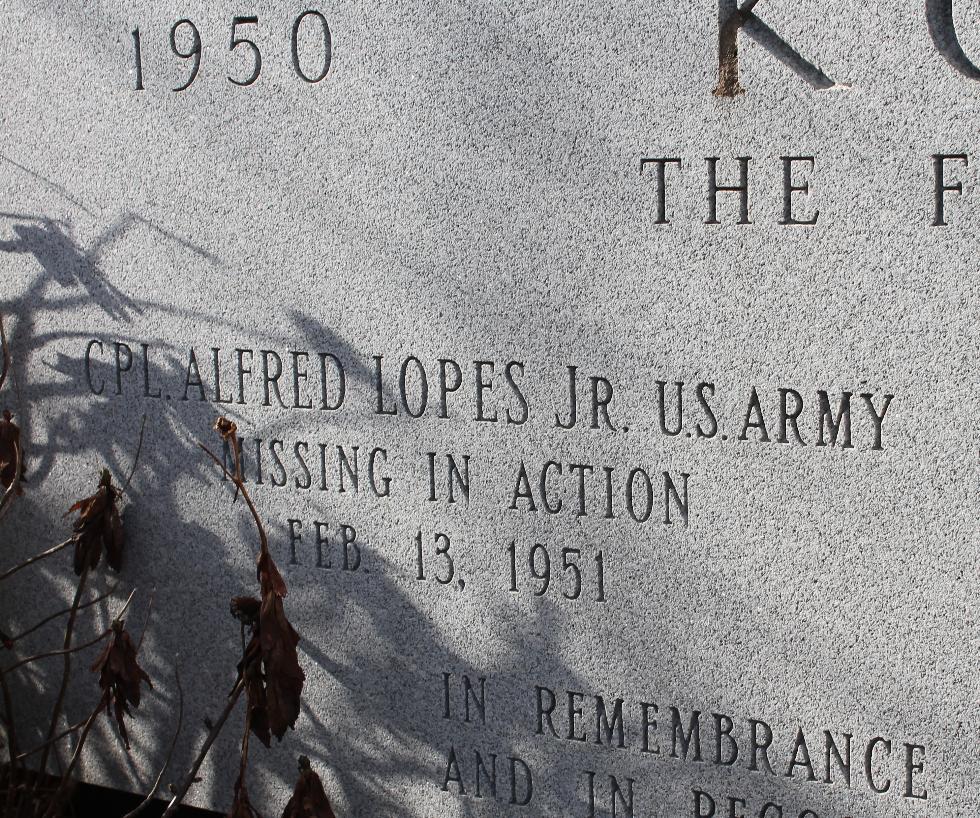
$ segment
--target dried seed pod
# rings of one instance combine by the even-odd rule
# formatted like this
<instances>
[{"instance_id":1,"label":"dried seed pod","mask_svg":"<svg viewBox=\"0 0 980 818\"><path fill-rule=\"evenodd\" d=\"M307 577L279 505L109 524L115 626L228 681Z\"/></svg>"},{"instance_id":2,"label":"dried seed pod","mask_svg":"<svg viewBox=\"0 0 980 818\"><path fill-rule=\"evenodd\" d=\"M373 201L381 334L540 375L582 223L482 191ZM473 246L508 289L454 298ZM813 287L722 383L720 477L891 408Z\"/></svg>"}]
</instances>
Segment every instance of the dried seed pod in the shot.
<instances>
[{"instance_id":1,"label":"dried seed pod","mask_svg":"<svg viewBox=\"0 0 980 818\"><path fill-rule=\"evenodd\" d=\"M320 778L312 769L308 758L300 755L299 762L299 776L292 795L283 812L282 818L336 818L325 792Z\"/></svg>"},{"instance_id":2,"label":"dried seed pod","mask_svg":"<svg viewBox=\"0 0 980 818\"><path fill-rule=\"evenodd\" d=\"M235 423L223 416L217 418L214 427L215 429L223 439L229 442L234 442L237 434L237 427Z\"/></svg>"},{"instance_id":3,"label":"dried seed pod","mask_svg":"<svg viewBox=\"0 0 980 818\"><path fill-rule=\"evenodd\" d=\"M260 600L252 596L232 597L230 608L232 616L239 620L242 624L253 628L258 624L261 605Z\"/></svg>"}]
</instances>

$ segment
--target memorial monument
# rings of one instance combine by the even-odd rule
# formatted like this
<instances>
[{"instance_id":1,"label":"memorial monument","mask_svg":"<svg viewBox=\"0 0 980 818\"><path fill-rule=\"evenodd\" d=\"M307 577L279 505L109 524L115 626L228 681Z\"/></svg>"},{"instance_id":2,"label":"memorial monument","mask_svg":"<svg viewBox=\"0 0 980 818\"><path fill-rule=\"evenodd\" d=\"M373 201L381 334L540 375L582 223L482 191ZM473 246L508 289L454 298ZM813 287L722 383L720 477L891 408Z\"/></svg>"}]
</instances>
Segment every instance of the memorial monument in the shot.
<instances>
[{"instance_id":1,"label":"memorial monument","mask_svg":"<svg viewBox=\"0 0 980 818\"><path fill-rule=\"evenodd\" d=\"M966 2L798 4L783 0L655 5L616 2L274 3L13 3L5 16L0 161L0 257L12 368L7 404L20 424L27 461L25 492L4 522L5 565L65 536L67 505L91 491L103 466L125 478L143 428L142 452L124 502L127 542L118 598L135 588L134 629L148 617L140 662L154 682L128 723L132 748L124 749L109 718L96 723L103 750L80 760L84 779L146 792L167 752L178 703L172 668L180 666L184 719L170 779L188 767L233 681L243 645L227 601L254 587L257 534L241 499L198 441L234 462L211 427L220 415L238 425L243 474L283 576L305 682L300 716L279 745L252 748L248 789L263 815L281 813L300 753L312 759L339 816L637 818L970 818L979 814L977 426L980 17ZM238 766L239 716L232 716L187 802L227 811ZM9 624L71 598L75 575L52 562L38 584L4 588L0 610ZM84 702L69 699L65 724L84 716ZM58 675L57 663L35 677L40 687Z\"/></svg>"}]
</instances>

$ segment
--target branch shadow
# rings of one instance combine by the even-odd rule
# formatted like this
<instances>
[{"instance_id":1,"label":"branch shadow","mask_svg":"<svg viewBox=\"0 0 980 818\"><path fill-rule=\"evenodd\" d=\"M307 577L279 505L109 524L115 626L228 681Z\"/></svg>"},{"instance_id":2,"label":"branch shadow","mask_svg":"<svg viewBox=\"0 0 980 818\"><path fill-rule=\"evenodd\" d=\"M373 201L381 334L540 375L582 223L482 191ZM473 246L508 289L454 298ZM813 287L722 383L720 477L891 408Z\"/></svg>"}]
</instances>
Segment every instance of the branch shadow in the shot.
<instances>
[{"instance_id":1,"label":"branch shadow","mask_svg":"<svg viewBox=\"0 0 980 818\"><path fill-rule=\"evenodd\" d=\"M577 627L568 607L544 598L528 613L516 612L509 601L487 604L478 617L454 617L468 603L461 591L414 586L392 541L406 521L392 519L384 509L375 520L376 537L359 541L368 571L350 575L288 565L289 543L279 527L272 546L291 586L286 611L297 625L309 684L300 724L273 753L254 752L252 773L266 793L282 799L292 784L295 756L302 752L332 771L329 780L348 814L407 818L450 814L471 817L520 813L504 796L476 798L473 788L473 752L525 760L539 784L533 814L546 818L589 814L578 771L605 770L654 781L658 792L671 794L671 809L694 782L788 798L798 795L795 782L760 781L741 770L705 769L694 763L672 766L604 747L535 735L533 684L564 690L596 691L610 657L576 657L564 638ZM171 727L177 692L170 686L173 657L179 654L184 672L187 727L174 759L174 771L186 770L197 751L206 715L213 718L232 682L240 651L239 633L227 611L227 599L254 589L254 532L243 508L229 508L229 486L197 450L196 443L229 407L210 400L118 400L85 394L83 358L60 353L52 363L31 370L24 360L14 372L30 406L45 414L49 437L30 442L32 489L57 471L59 454L69 450L92 470L58 480L78 486L79 496L90 493L103 460L120 477L128 472L142 413L147 415L147 439L129 497L127 561L121 597L133 581L157 595L143 658L147 670L158 683L133 722L134 755L124 753L105 719L99 728L100 756L85 765L86 775L122 777L135 789L145 787L163 758ZM217 320L205 310L178 309L131 297L113 287L98 259L105 244L142 225L155 240L172 241L213 265L222 262L203 248L159 229L133 213L116 217L101 239L86 249L73 238L71 225L39 215L10 214L14 223L0 250L33 256L40 268L19 304L5 304L17 314L15 350L26 351L85 334L73 329L43 329L52 312L64 316L89 300L122 329L115 337L136 343L129 323L156 310L166 319ZM33 585L4 596L5 621L19 627L31 618L38 603L65 605L71 597L71 575L64 560L60 568L44 566ZM484 726L443 717L442 673L490 680L490 714ZM295 310L291 322L306 344L335 351L358 383L375 383L369 356L309 314ZM228 804L235 772L240 714L219 741L193 801ZM649 641L642 658L654 669L638 669L653 701L673 684L670 672L690 646ZM64 528L58 509L29 499L17 506L14 531L39 531L53 542ZM53 687L59 675L57 662L43 666L15 692L26 701ZM185 364L173 356L146 365L152 383L181 381ZM289 348L296 339L285 333L270 334L229 322L222 329ZM369 406L323 424L343 431L368 429ZM444 782L449 748L458 751L467 789ZM335 495L306 505L332 520L349 510ZM91 693L81 691L68 701L68 721L78 721L91 709ZM83 625L79 640L107 626L109 612ZM265 511L280 503L271 488L261 488L255 497ZM623 636L595 621L607 645L623 647ZM831 795L806 796L821 814L834 803ZM26 556L36 544L24 537L7 556ZM304 417L272 422L278 431L309 423ZM398 420L391 434L410 440L414 430ZM53 622L32 644L57 636L60 626ZM733 590L718 590L733 608L741 602ZM139 623L146 609L141 601L130 616ZM76 658L79 671L90 664L88 653ZM658 611L649 611L646 619L655 630ZM263 436L271 424L256 424L254 434ZM67 410L53 408L84 395ZM687 636L692 644L702 636L694 628ZM24 738L41 739L37 725ZM543 535L561 533L549 523ZM478 626L489 641L473 636Z\"/></svg>"}]
</instances>

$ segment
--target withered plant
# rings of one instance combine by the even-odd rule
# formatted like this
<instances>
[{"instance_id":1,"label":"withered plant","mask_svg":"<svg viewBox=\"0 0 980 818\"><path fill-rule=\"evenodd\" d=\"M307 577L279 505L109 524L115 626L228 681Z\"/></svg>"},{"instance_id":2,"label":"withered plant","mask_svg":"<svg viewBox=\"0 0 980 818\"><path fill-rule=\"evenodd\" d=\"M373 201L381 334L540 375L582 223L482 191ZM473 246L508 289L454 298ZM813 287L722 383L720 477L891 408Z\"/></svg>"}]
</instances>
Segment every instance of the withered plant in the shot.
<instances>
[{"instance_id":1,"label":"withered plant","mask_svg":"<svg viewBox=\"0 0 980 818\"><path fill-rule=\"evenodd\" d=\"M283 602L288 590L268 547L268 538L260 516L244 481L241 463L241 447L236 425L225 417L219 417L214 428L232 452L234 471L229 471L222 460L204 444L197 444L217 465L235 488L234 500L241 496L249 510L260 542L255 566L260 596L235 596L230 603L231 614L240 622L243 649L235 683L228 696L222 713L214 723L190 769L173 792L173 797L163 816L168 818L176 813L176 809L196 781L200 767L243 693L246 699L239 769L233 789L233 804L228 818L257 818L260 814L250 802L246 783L250 736L254 735L263 745L270 748L273 735L281 742L287 730L293 728L299 715L305 675L299 664L297 650L299 636L286 617ZM284 818L336 818L325 795L320 799L302 794L317 787L323 792L319 777L301 760L297 790L301 793L298 801L295 793L283 814Z\"/></svg>"},{"instance_id":2,"label":"withered plant","mask_svg":"<svg viewBox=\"0 0 980 818\"><path fill-rule=\"evenodd\" d=\"M86 593L91 577L103 565L117 574L124 570L127 537L119 510L136 468L143 442L142 427L131 472L120 486L106 468L101 473L94 493L72 504L64 516L75 515L68 539L0 572L0 585L17 575L23 580L32 575L24 570L71 548L75 590L69 607L54 612L14 635L0 622L0 678L0 727L7 760L0 764L0 818L59 818L66 813L72 793L76 770L97 719L103 712L114 721L120 742L130 750L126 723L152 684L138 659L143 637L136 641L126 626L125 615L136 593L135 588L103 630L80 644L76 635L80 618L107 609L118 584L89 598ZM231 613L240 623L243 650L233 685L218 720L205 722L208 732L190 768L178 784L172 784L164 816L174 816L198 778L199 770L244 692L245 703L238 775L232 788L231 818L255 818L259 814L250 803L246 784L250 735L269 748L273 736L280 741L298 719L305 676L297 657L298 634L287 619L283 602L288 589L271 555L264 526L243 480L236 424L221 417L214 427L234 454L234 474L204 444L198 444L231 481L251 512L260 541L256 564L258 596L241 596L231 599ZM48 697L51 702L42 739L35 746L23 747L18 734L18 713L10 681L39 662L61 658L61 672L56 689L32 691L31 698ZM20 431L10 411L4 410L0 422L0 519L5 515L24 490L26 470ZM300 758L299 778L282 818L336 818L320 780L305 757ZM177 696L176 728L161 770L141 803L123 818L134 818L152 802L168 772L182 728L184 704L179 672L175 661L174 674ZM47 624L65 618L62 646L31 651L24 648ZM63 715L69 689L77 701L88 689L93 705L87 718L69 725ZM73 676L73 657L100 644L102 648L91 667L92 674ZM11 361L2 319L0 315L0 392L6 383ZM152 595L145 614L148 624Z\"/></svg>"},{"instance_id":3,"label":"withered plant","mask_svg":"<svg viewBox=\"0 0 980 818\"><path fill-rule=\"evenodd\" d=\"M59 816L70 793L72 777L95 720L104 711L111 714L127 747L125 719L140 702L142 683L150 680L137 662L137 652L123 618L135 594L135 589L112 620L111 625L86 642L78 643L75 638L79 616L107 603L116 586L90 599L85 598L89 577L98 569L105 551L105 562L116 574L122 569L125 538L118 506L129 482L117 488L109 471L103 470L95 492L71 505L65 516L76 514L68 539L0 573L0 583L6 582L23 570L72 547L75 589L71 606L53 613L13 635L2 629L3 652L13 659L0 667L0 688L3 694L2 723L7 762L0 772L0 807L4 818ZM28 749L21 745L17 729L18 710L13 700L11 681L15 674L29 672L37 662L60 657L63 667L57 689L35 692L53 697L42 742ZM88 718L69 726L61 722L71 679L74 654L107 642L93 669L99 672L99 692ZM5 409L0 424L0 484L3 488L0 515L7 514L15 497L22 496L26 467L20 432L10 411ZM67 618L61 648L28 652L21 647L45 625L62 618ZM0 340L3 362L0 372L0 391L4 387L11 360L0 315ZM74 735L78 735L66 766L61 764L61 748L67 749ZM48 774L51 755L57 757L61 775Z\"/></svg>"}]
</instances>

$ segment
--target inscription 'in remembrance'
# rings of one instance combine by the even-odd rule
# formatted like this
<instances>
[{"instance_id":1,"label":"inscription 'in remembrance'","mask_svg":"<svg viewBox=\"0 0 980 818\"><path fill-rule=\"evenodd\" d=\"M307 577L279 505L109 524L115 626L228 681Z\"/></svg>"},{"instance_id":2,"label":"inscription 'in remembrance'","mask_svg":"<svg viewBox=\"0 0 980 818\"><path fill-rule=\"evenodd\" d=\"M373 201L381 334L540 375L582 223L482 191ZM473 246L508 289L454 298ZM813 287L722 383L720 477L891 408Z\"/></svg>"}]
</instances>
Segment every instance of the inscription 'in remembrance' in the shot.
<instances>
[{"instance_id":1,"label":"inscription 'in remembrance'","mask_svg":"<svg viewBox=\"0 0 980 818\"><path fill-rule=\"evenodd\" d=\"M570 747L601 748L613 764L630 757L628 769L613 773L577 767L573 749L568 757L575 785L586 797L589 818L610 814L624 817L660 814L665 805L651 803L644 794L644 780L649 774L636 765L649 756L684 765L693 776L687 815L695 818L744 814L742 808L761 818L783 818L787 815L820 818L817 812L805 807L790 808L755 796L711 793L696 780L704 765L742 769L753 777L796 780L804 785L814 784L918 801L928 800L925 744L880 735L828 729L810 730L800 726L779 730L763 719L738 717L720 712L707 713L680 706L592 694L537 684L506 703L508 724L523 725L527 739L554 740ZM532 806L557 776L553 769L536 769L522 754L494 752L491 745L473 746L474 733L467 731L467 744L450 744L436 773L440 789L470 800L492 799L515 806ZM495 709L490 678L448 671L441 674L438 697L441 719L475 728L493 727ZM676 814L675 805L670 805L667 814Z\"/></svg>"}]
</instances>

